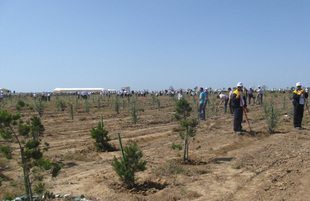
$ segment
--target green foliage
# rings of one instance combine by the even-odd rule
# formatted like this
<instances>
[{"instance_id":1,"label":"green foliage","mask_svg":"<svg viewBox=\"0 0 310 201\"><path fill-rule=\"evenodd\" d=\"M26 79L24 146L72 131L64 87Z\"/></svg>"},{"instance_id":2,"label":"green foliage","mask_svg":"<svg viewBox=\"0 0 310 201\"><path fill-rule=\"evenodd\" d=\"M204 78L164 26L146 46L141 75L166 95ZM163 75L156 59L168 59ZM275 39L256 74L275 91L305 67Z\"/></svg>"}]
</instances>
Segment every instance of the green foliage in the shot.
<instances>
[{"instance_id":1,"label":"green foliage","mask_svg":"<svg viewBox=\"0 0 310 201\"><path fill-rule=\"evenodd\" d=\"M45 191L46 190L45 185L44 183L38 183L38 184L34 186L34 192L40 195L42 195Z\"/></svg>"},{"instance_id":2,"label":"green foliage","mask_svg":"<svg viewBox=\"0 0 310 201\"><path fill-rule=\"evenodd\" d=\"M135 173L137 172L146 170L146 166L147 162L142 160L141 159L143 155L141 151L139 150L137 145L136 142L131 142L130 145L124 148L124 156L123 160L119 161L115 156L111 164L117 175L120 177L120 181L122 181L128 188L132 188L134 185L136 179L135 178Z\"/></svg>"},{"instance_id":3,"label":"green foliage","mask_svg":"<svg viewBox=\"0 0 310 201\"><path fill-rule=\"evenodd\" d=\"M57 98L56 101L56 105L58 109L58 110L63 111L64 111L67 106L65 101L59 98Z\"/></svg>"},{"instance_id":4,"label":"green foliage","mask_svg":"<svg viewBox=\"0 0 310 201\"><path fill-rule=\"evenodd\" d=\"M269 105L265 103L264 106L264 112L268 127L269 131L271 134L274 133L279 121L280 116L278 111L274 107L272 103Z\"/></svg>"},{"instance_id":5,"label":"green foliage","mask_svg":"<svg viewBox=\"0 0 310 201\"><path fill-rule=\"evenodd\" d=\"M190 115L190 113L192 110L188 101L184 98L183 98L177 102L176 107L176 111L175 116L174 114L175 119L180 120L180 125L182 128L182 129L179 134L182 139L184 139L184 154L183 161L188 160L188 148L189 146L188 137L192 137L195 136L196 130L197 129L195 129L198 124L198 121L193 119L194 120L186 120Z\"/></svg>"},{"instance_id":6,"label":"green foliage","mask_svg":"<svg viewBox=\"0 0 310 201\"><path fill-rule=\"evenodd\" d=\"M35 102L34 109L35 107L35 109L38 113L40 117L42 117L44 113L45 108L45 104L42 103L41 99L39 99L39 102Z\"/></svg>"},{"instance_id":7,"label":"green foliage","mask_svg":"<svg viewBox=\"0 0 310 201\"><path fill-rule=\"evenodd\" d=\"M45 193L44 191L44 197L46 198L50 198L48 199L52 198L55 198L55 194L54 196L53 192L46 191Z\"/></svg>"},{"instance_id":8,"label":"green foliage","mask_svg":"<svg viewBox=\"0 0 310 201\"><path fill-rule=\"evenodd\" d=\"M5 197L4 195L4 200L14 200L14 196L12 195L6 195Z\"/></svg>"},{"instance_id":9,"label":"green foliage","mask_svg":"<svg viewBox=\"0 0 310 201\"><path fill-rule=\"evenodd\" d=\"M5 156L7 159L12 159L12 151L11 147L7 145L2 145L4 146L0 146L0 152L2 152Z\"/></svg>"},{"instance_id":10,"label":"green foliage","mask_svg":"<svg viewBox=\"0 0 310 201\"><path fill-rule=\"evenodd\" d=\"M191 113L192 109L190 106L189 102L184 98L180 99L176 104L176 108L175 109L176 113L175 113L174 117L176 120L180 120L182 119L186 120L186 118L190 116L190 111Z\"/></svg>"},{"instance_id":11,"label":"green foliage","mask_svg":"<svg viewBox=\"0 0 310 201\"><path fill-rule=\"evenodd\" d=\"M73 106L74 105L70 104L70 109L71 119L74 120L74 111Z\"/></svg>"},{"instance_id":12,"label":"green foliage","mask_svg":"<svg viewBox=\"0 0 310 201\"><path fill-rule=\"evenodd\" d=\"M115 96L114 105L114 111L118 114L119 114L120 108L120 104L118 95Z\"/></svg>"},{"instance_id":13,"label":"green foliage","mask_svg":"<svg viewBox=\"0 0 310 201\"><path fill-rule=\"evenodd\" d=\"M20 111L24 106L25 108L25 104L26 105L24 101L20 100L17 100L19 101L15 104L17 105L15 106L18 111Z\"/></svg>"},{"instance_id":14,"label":"green foliage","mask_svg":"<svg viewBox=\"0 0 310 201\"><path fill-rule=\"evenodd\" d=\"M182 146L178 144L174 144L174 142L171 147L171 148L175 150L175 149L182 150Z\"/></svg>"},{"instance_id":15,"label":"green foliage","mask_svg":"<svg viewBox=\"0 0 310 201\"><path fill-rule=\"evenodd\" d=\"M2 186L2 183L3 179L0 174L0 186Z\"/></svg>"},{"instance_id":16,"label":"green foliage","mask_svg":"<svg viewBox=\"0 0 310 201\"><path fill-rule=\"evenodd\" d=\"M182 120L180 124L183 129L183 131L180 131L180 136L183 140L185 138L186 132L189 137L194 137L196 135L196 131L195 127L198 125L198 121L194 119L192 120L187 120L189 121Z\"/></svg>"},{"instance_id":17,"label":"green foliage","mask_svg":"<svg viewBox=\"0 0 310 201\"><path fill-rule=\"evenodd\" d=\"M19 146L21 155L21 160L23 169L24 177L25 190L28 197L32 200L32 190L31 186L36 184L38 188L35 187L35 189L40 189L42 186L42 184L37 184L37 181L43 180L42 171L46 176L47 170L51 170L52 177L57 175L61 168L60 164L55 164L47 159L43 158L43 152L47 150L48 143L44 143L46 147L42 150L43 146L41 146L42 136L43 138L44 127L41 122L40 118L36 116L30 118L30 122L23 123L19 114L10 114L6 111L0 111L0 129L1 137L6 139L10 138L15 137ZM18 129L18 133L14 132Z\"/></svg>"},{"instance_id":18,"label":"green foliage","mask_svg":"<svg viewBox=\"0 0 310 201\"><path fill-rule=\"evenodd\" d=\"M92 128L91 131L91 138L94 139L95 139L94 146L95 146L97 150L102 151L111 151L115 150L115 148L109 144L110 139L111 140L108 136L108 131L104 129L103 128L103 123L102 125L100 121L97 128Z\"/></svg>"}]
</instances>

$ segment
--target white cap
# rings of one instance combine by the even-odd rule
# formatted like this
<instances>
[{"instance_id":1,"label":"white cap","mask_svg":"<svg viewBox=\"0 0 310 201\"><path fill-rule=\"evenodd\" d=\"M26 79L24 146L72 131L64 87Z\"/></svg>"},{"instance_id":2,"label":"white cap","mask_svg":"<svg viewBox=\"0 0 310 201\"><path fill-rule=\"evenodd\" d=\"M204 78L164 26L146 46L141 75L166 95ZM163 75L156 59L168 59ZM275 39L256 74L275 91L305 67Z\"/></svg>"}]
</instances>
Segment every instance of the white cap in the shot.
<instances>
[{"instance_id":1,"label":"white cap","mask_svg":"<svg viewBox=\"0 0 310 201\"><path fill-rule=\"evenodd\" d=\"M296 84L296 88L298 86L302 86L301 83L302 82L297 82Z\"/></svg>"},{"instance_id":2,"label":"white cap","mask_svg":"<svg viewBox=\"0 0 310 201\"><path fill-rule=\"evenodd\" d=\"M242 82L238 82L237 85L237 87L243 87L243 86Z\"/></svg>"},{"instance_id":3,"label":"white cap","mask_svg":"<svg viewBox=\"0 0 310 201\"><path fill-rule=\"evenodd\" d=\"M258 85L258 88L260 88L260 85Z\"/></svg>"},{"instance_id":4,"label":"white cap","mask_svg":"<svg viewBox=\"0 0 310 201\"><path fill-rule=\"evenodd\" d=\"M209 87L204 88L207 90L208 88Z\"/></svg>"}]
</instances>

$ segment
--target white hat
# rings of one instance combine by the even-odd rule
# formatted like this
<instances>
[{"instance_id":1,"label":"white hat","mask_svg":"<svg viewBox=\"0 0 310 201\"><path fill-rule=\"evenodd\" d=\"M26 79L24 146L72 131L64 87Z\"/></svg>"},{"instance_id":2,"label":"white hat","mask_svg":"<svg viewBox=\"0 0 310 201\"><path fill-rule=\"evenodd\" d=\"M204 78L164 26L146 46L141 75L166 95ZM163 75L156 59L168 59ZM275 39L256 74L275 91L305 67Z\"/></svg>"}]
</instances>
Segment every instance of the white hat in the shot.
<instances>
[{"instance_id":1,"label":"white hat","mask_svg":"<svg viewBox=\"0 0 310 201\"><path fill-rule=\"evenodd\" d=\"M243 87L243 86L242 82L238 82L237 85L237 87Z\"/></svg>"},{"instance_id":2,"label":"white hat","mask_svg":"<svg viewBox=\"0 0 310 201\"><path fill-rule=\"evenodd\" d=\"M258 88L260 88L260 85L258 85Z\"/></svg>"},{"instance_id":3,"label":"white hat","mask_svg":"<svg viewBox=\"0 0 310 201\"><path fill-rule=\"evenodd\" d=\"M208 88L209 87L204 88L207 90Z\"/></svg>"},{"instance_id":4,"label":"white hat","mask_svg":"<svg viewBox=\"0 0 310 201\"><path fill-rule=\"evenodd\" d=\"M301 82L297 82L296 84L296 88L298 86L301 86Z\"/></svg>"}]
</instances>

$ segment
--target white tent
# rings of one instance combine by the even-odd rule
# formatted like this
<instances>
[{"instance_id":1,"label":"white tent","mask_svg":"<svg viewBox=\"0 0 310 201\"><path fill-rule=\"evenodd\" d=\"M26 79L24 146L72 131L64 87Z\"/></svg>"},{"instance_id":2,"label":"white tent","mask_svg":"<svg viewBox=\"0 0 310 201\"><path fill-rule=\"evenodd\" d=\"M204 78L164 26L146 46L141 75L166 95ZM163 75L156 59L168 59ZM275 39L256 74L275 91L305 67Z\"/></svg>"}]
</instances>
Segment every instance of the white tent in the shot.
<instances>
[{"instance_id":1,"label":"white tent","mask_svg":"<svg viewBox=\"0 0 310 201\"><path fill-rule=\"evenodd\" d=\"M84 91L89 92L98 92L96 93L102 92L106 89L103 88L57 88L52 91L54 92L65 92L63 93L68 92L80 92Z\"/></svg>"},{"instance_id":2,"label":"white tent","mask_svg":"<svg viewBox=\"0 0 310 201\"><path fill-rule=\"evenodd\" d=\"M0 88L0 91L2 91L4 95L5 94L11 93L11 90L6 89L4 88Z\"/></svg>"}]
</instances>

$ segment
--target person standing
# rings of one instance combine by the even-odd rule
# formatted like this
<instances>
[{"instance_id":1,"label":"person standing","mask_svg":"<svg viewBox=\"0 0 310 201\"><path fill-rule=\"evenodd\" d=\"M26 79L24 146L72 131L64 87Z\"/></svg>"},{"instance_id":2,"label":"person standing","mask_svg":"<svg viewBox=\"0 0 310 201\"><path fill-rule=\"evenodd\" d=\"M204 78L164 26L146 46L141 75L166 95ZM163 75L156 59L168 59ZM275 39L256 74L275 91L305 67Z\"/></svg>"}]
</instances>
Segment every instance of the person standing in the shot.
<instances>
[{"instance_id":1,"label":"person standing","mask_svg":"<svg viewBox=\"0 0 310 201\"><path fill-rule=\"evenodd\" d=\"M244 91L242 90L243 86L244 85L240 82L238 82L237 85L237 89L233 92L232 99L232 105L234 108L234 130L235 134L242 134L240 133L245 131L246 130L242 130L242 125L241 125L243 117L243 108L246 109L246 100Z\"/></svg>"},{"instance_id":2,"label":"person standing","mask_svg":"<svg viewBox=\"0 0 310 201\"><path fill-rule=\"evenodd\" d=\"M258 87L257 94L258 92L257 97L258 104L261 104L262 106L263 102L263 91L259 85Z\"/></svg>"},{"instance_id":3,"label":"person standing","mask_svg":"<svg viewBox=\"0 0 310 201\"><path fill-rule=\"evenodd\" d=\"M296 85L296 89L293 93L293 97L294 113L294 128L299 129L299 130L303 128L302 127L301 125L304 111L304 105L306 100L304 99L308 98L308 93L304 92L306 91L301 89L302 86L300 82L297 82Z\"/></svg>"},{"instance_id":4,"label":"person standing","mask_svg":"<svg viewBox=\"0 0 310 201\"><path fill-rule=\"evenodd\" d=\"M206 103L205 105L206 99L206 93L204 92L202 86L199 91L200 91L199 100L199 119L201 120L205 120L205 109Z\"/></svg>"},{"instance_id":5,"label":"person standing","mask_svg":"<svg viewBox=\"0 0 310 201\"><path fill-rule=\"evenodd\" d=\"M254 95L253 94L254 92L251 86L248 91L248 95L249 99L247 100L249 100L248 104L250 105L251 104L251 100L252 98L255 105L255 102Z\"/></svg>"},{"instance_id":6,"label":"person standing","mask_svg":"<svg viewBox=\"0 0 310 201\"><path fill-rule=\"evenodd\" d=\"M233 115L234 109L232 105L232 101L230 100L232 100L232 96L233 92L229 86L228 90L229 94L229 98L228 102L231 115L232 113Z\"/></svg>"},{"instance_id":7,"label":"person standing","mask_svg":"<svg viewBox=\"0 0 310 201\"><path fill-rule=\"evenodd\" d=\"M180 89L179 92L178 96L178 100L182 99L183 97L184 99L184 95L182 89Z\"/></svg>"}]
</instances>

